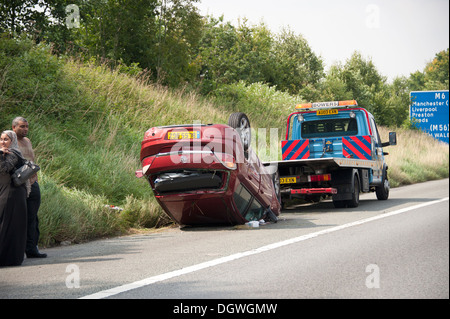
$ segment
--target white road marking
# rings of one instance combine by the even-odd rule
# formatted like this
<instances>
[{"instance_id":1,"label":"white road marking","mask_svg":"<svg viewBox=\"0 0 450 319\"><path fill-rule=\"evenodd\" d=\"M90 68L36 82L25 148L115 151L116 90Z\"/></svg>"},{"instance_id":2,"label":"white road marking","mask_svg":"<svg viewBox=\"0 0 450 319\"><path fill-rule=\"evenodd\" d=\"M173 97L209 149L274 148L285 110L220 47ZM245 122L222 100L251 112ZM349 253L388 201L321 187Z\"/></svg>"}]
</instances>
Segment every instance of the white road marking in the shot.
<instances>
[{"instance_id":1,"label":"white road marking","mask_svg":"<svg viewBox=\"0 0 450 319\"><path fill-rule=\"evenodd\" d=\"M268 251L292 244L344 229L392 216L439 203L444 201L448 201L449 197L416 205L368 218L319 231L271 244L262 247L216 259L187 267L159 275L150 277L145 279L106 290L82 297L79 299L100 299L112 296L128 291L146 286L169 279L177 277L204 269L222 264L245 257Z\"/></svg>"}]
</instances>

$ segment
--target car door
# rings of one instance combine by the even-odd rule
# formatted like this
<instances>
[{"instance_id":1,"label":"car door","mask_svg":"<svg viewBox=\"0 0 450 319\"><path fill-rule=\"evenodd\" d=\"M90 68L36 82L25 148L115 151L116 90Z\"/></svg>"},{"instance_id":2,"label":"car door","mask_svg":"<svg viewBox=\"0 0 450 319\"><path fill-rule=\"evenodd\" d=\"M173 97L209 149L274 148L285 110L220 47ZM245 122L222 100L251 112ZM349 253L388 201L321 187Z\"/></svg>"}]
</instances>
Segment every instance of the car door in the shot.
<instances>
[{"instance_id":1,"label":"car door","mask_svg":"<svg viewBox=\"0 0 450 319\"><path fill-rule=\"evenodd\" d=\"M381 183L382 179L383 167L384 160L383 151L379 134L374 118L370 115L370 123L372 130L372 156L374 161L376 162L375 167L373 170L373 182L376 184Z\"/></svg>"},{"instance_id":2,"label":"car door","mask_svg":"<svg viewBox=\"0 0 450 319\"><path fill-rule=\"evenodd\" d=\"M245 161L244 165L246 169L246 179L242 181L252 193L254 196L259 193L260 187L260 181L261 177L258 166L259 160L255 152L251 149L249 149L248 152L248 157Z\"/></svg>"}]
</instances>

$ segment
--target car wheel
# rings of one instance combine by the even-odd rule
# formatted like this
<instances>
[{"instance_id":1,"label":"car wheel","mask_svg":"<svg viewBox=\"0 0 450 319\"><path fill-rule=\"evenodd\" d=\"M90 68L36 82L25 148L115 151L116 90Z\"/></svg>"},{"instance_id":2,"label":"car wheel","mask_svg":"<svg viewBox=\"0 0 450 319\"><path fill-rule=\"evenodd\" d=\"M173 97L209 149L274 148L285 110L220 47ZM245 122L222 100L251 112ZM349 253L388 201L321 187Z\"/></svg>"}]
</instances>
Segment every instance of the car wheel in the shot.
<instances>
[{"instance_id":1,"label":"car wheel","mask_svg":"<svg viewBox=\"0 0 450 319\"><path fill-rule=\"evenodd\" d=\"M228 125L235 129L238 132L242 142L244 149L245 152L247 152L250 146L251 141L251 137L250 122L248 118L245 113L240 112L236 112L236 113L231 114L228 121Z\"/></svg>"}]
</instances>

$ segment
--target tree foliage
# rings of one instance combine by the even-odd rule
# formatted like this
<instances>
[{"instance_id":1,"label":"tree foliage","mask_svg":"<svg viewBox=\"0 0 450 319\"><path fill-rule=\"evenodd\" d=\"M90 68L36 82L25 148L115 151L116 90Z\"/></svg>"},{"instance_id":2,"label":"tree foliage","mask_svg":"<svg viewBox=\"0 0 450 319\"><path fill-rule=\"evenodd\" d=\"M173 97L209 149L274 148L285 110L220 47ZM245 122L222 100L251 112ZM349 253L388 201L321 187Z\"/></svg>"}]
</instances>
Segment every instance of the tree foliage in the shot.
<instances>
[{"instance_id":1,"label":"tree foliage","mask_svg":"<svg viewBox=\"0 0 450 319\"><path fill-rule=\"evenodd\" d=\"M208 92L215 89L220 85L235 83L242 80L248 83L263 82L268 82L267 80L270 76L271 69L270 52L272 45L272 39L270 31L263 25L255 26L249 26L245 20L236 27L229 22L223 23L223 17L216 19L212 17L208 17L205 23L201 40L197 52L197 61L200 72L199 77L203 91Z\"/></svg>"},{"instance_id":2,"label":"tree foliage","mask_svg":"<svg viewBox=\"0 0 450 319\"><path fill-rule=\"evenodd\" d=\"M415 90L449 89L449 48L440 52L420 71L416 71L409 76L396 78L390 83L377 69L372 60L356 52L346 61L334 64L325 72L322 58L315 53L303 36L287 28L275 35L265 24L251 25L243 18L236 27L222 17L201 16L196 6L200 0L0 0L0 32L10 37L26 36L34 41L51 43L55 53L73 55L83 59L97 61L137 72L146 71L153 80L170 87L186 87L195 89L205 94L225 92L220 88L236 85L240 86L258 83L289 94L305 101L355 99L372 113L381 124L400 125L408 119L409 92ZM78 12L69 10L74 4ZM71 21L80 24L69 25Z\"/></svg>"},{"instance_id":3,"label":"tree foliage","mask_svg":"<svg viewBox=\"0 0 450 319\"><path fill-rule=\"evenodd\" d=\"M427 64L424 71L424 75L425 87L431 90L442 89L449 89L449 50L447 47L447 50L437 53L435 57L431 62Z\"/></svg>"}]
</instances>

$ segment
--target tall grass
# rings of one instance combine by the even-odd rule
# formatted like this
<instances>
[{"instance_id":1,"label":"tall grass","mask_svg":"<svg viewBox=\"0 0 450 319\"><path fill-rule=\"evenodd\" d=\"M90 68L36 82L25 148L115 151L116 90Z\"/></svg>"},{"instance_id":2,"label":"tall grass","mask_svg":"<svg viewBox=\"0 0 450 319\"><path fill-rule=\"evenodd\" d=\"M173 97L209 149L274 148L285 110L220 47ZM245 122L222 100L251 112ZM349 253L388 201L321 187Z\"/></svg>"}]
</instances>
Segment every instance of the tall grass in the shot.
<instances>
[{"instance_id":1,"label":"tall grass","mask_svg":"<svg viewBox=\"0 0 450 319\"><path fill-rule=\"evenodd\" d=\"M11 120L16 116L25 116L30 122L30 135L41 169L38 175L41 187L42 201L40 212L41 246L53 245L63 241L78 242L100 237L127 233L131 228L152 227L167 224L169 220L157 203L147 182L134 176L134 171L140 167L139 158L140 146L145 131L152 126L192 123L198 121L205 123L227 123L229 114L236 111L247 112L253 128L275 128L279 130L278 140L283 139L286 117L302 99L298 96L292 96L260 83L248 85L242 82L222 87L207 97L183 89L173 90L149 82L145 73L131 76L105 66L92 63L83 63L67 58L54 57L48 48L42 45L36 46L26 41L0 39L0 129L11 128ZM387 156L391 185L396 186L437 178L448 177L448 147L419 132L398 130L398 145L389 149L391 155ZM111 210L108 205L120 206L123 210ZM273 146L270 141L267 133L267 145ZM382 129L382 134L387 135L387 130Z\"/></svg>"},{"instance_id":2,"label":"tall grass","mask_svg":"<svg viewBox=\"0 0 450 319\"><path fill-rule=\"evenodd\" d=\"M388 132L394 130L397 132L397 146L390 146L385 150L390 154L386 157L386 161L389 167L388 171L391 187L396 187L404 185L449 177L449 146L418 130L408 130L400 128L389 129L385 127L380 127L379 129L382 140L387 142L388 138Z\"/></svg>"},{"instance_id":3,"label":"tall grass","mask_svg":"<svg viewBox=\"0 0 450 319\"><path fill-rule=\"evenodd\" d=\"M42 202L39 215L40 221L40 231L41 233L40 244L46 246L65 241L77 242L107 235L112 235L122 233L125 229L125 225L118 216L117 211L112 210L105 206L107 199L102 196L94 195L84 190L80 190L75 188L69 188L56 184L54 180L48 177L44 174L39 174L42 196Z\"/></svg>"}]
</instances>

